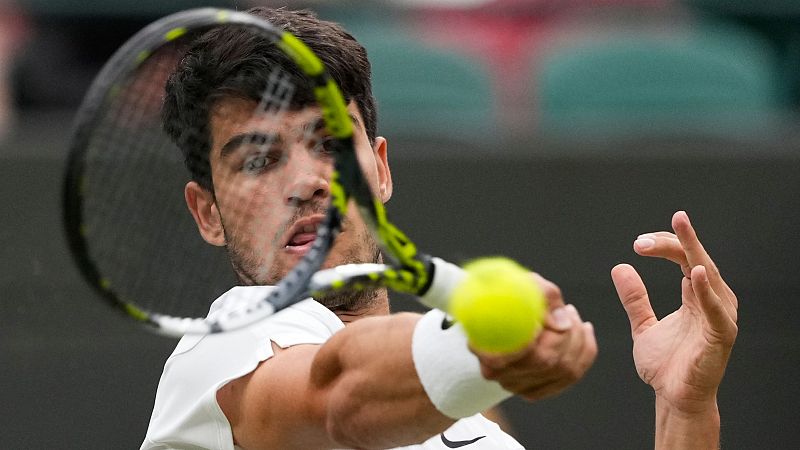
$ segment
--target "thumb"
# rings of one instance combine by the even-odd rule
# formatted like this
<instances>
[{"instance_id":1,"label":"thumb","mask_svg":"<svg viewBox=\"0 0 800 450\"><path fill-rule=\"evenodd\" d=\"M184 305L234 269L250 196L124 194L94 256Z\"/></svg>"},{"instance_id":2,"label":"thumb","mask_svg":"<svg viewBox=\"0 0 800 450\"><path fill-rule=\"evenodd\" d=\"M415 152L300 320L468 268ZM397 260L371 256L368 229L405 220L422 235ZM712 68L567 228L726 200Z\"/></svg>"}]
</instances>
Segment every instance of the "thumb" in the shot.
<instances>
[{"instance_id":1,"label":"thumb","mask_svg":"<svg viewBox=\"0 0 800 450\"><path fill-rule=\"evenodd\" d=\"M622 305L626 312L630 323L632 334L634 338L639 334L657 322L655 314L650 303L648 294L644 284L639 275L633 267L627 264L619 264L612 269L611 276Z\"/></svg>"}]
</instances>

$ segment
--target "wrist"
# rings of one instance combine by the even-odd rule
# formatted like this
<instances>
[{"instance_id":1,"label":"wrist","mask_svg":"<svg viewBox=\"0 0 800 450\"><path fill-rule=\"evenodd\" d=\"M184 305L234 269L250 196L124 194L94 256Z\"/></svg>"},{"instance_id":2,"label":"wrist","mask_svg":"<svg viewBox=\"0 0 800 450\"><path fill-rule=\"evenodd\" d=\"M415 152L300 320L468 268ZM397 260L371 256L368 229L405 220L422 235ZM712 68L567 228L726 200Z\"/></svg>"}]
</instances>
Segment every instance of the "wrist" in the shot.
<instances>
[{"instance_id":1,"label":"wrist","mask_svg":"<svg viewBox=\"0 0 800 450\"><path fill-rule=\"evenodd\" d=\"M656 436L655 449L719 449L719 442L720 418L716 397L710 399L677 405L663 398L656 396Z\"/></svg>"},{"instance_id":2,"label":"wrist","mask_svg":"<svg viewBox=\"0 0 800 450\"><path fill-rule=\"evenodd\" d=\"M443 330L442 324L446 317L445 312L434 309L425 314L416 325L412 341L412 356L420 382L433 405L444 415L453 419L468 417L483 411L499 403L512 395L495 381L486 380L481 373L480 363L476 355L469 350L466 337L457 323Z\"/></svg>"}]
</instances>

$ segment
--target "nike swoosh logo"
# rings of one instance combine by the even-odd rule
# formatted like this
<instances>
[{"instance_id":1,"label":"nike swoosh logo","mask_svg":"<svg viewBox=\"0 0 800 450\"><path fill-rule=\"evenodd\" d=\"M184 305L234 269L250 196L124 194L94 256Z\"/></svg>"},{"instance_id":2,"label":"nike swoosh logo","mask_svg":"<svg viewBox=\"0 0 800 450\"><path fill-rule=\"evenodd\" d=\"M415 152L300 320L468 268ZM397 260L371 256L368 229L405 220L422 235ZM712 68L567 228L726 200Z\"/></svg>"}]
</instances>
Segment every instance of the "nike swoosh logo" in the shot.
<instances>
[{"instance_id":1,"label":"nike swoosh logo","mask_svg":"<svg viewBox=\"0 0 800 450\"><path fill-rule=\"evenodd\" d=\"M442 441L446 447L451 448L458 448L466 446L474 443L487 436L480 436L470 440L458 441L449 441L442 432L440 435Z\"/></svg>"},{"instance_id":2,"label":"nike swoosh logo","mask_svg":"<svg viewBox=\"0 0 800 450\"><path fill-rule=\"evenodd\" d=\"M445 317L442 322L441 327L442 330L446 330L450 328L453 324L454 323L446 318L448 317Z\"/></svg>"}]
</instances>

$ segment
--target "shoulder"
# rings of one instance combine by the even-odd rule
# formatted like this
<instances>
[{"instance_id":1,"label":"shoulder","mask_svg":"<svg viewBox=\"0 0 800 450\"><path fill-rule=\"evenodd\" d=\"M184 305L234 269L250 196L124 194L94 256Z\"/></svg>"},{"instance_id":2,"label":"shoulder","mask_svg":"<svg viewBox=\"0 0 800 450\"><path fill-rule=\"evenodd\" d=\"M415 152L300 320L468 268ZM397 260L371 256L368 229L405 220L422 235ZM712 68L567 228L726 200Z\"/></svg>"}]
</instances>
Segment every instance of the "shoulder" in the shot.
<instances>
[{"instance_id":1,"label":"shoulder","mask_svg":"<svg viewBox=\"0 0 800 450\"><path fill-rule=\"evenodd\" d=\"M219 389L231 381L253 372L260 363L274 356L271 341L283 348L304 344L322 344L343 327L343 323L329 310L314 300L308 298L265 319L238 330L210 335L187 335L182 338L165 364L156 395L156 399L147 437L155 442L162 442L169 437L181 439L183 432L195 432L199 423L210 433L218 436L223 433L225 442L230 432L228 421L217 403L216 394ZM236 287L227 292L215 301L211 308L209 317L235 306L237 302L256 296L268 294L270 287Z\"/></svg>"},{"instance_id":2,"label":"shoulder","mask_svg":"<svg viewBox=\"0 0 800 450\"><path fill-rule=\"evenodd\" d=\"M235 359L238 354L250 360L257 355L260 361L271 356L269 345L265 345L266 339L274 341L282 347L300 344L321 344L345 326L335 314L314 300L309 298L286 308L269 317L237 330L216 334L183 336L167 363L185 359L178 356L201 354L205 356L217 353L226 360ZM240 302L250 302L254 298L263 297L269 294L271 286L239 286L233 288L221 296L212 304L208 317L211 318L237 306Z\"/></svg>"}]
</instances>

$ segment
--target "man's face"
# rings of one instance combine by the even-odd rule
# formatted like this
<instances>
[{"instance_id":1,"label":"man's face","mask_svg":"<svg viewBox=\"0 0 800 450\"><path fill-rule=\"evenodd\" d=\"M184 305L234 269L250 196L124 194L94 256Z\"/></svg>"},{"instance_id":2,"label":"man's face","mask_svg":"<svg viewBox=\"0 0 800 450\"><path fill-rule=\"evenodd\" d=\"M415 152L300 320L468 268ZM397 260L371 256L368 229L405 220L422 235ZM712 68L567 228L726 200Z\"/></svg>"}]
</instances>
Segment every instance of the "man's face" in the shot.
<instances>
[{"instance_id":1,"label":"man's face","mask_svg":"<svg viewBox=\"0 0 800 450\"><path fill-rule=\"evenodd\" d=\"M319 224L323 219L330 200L330 180L334 159L324 146L327 137L318 107L286 112L278 120L273 117L252 115L257 103L247 100L231 98L218 102L212 110L210 118L212 144L210 154L210 161L215 192L214 197L194 183L187 184L186 199L203 236L209 243L225 246L239 278L245 284L274 284L286 275L311 247ZM369 231L355 208L350 208L343 227L325 264L329 267L346 263L377 262L380 258L378 249ZM355 123L355 147L363 171L374 193L386 202L391 194L391 180L386 159L386 142L380 137L372 147L367 138L357 107L353 103L348 108Z\"/></svg>"}]
</instances>

